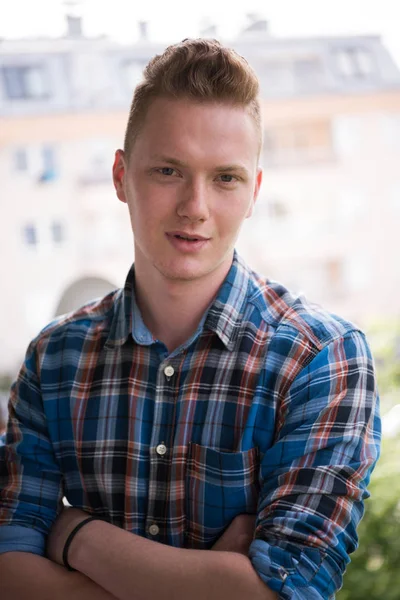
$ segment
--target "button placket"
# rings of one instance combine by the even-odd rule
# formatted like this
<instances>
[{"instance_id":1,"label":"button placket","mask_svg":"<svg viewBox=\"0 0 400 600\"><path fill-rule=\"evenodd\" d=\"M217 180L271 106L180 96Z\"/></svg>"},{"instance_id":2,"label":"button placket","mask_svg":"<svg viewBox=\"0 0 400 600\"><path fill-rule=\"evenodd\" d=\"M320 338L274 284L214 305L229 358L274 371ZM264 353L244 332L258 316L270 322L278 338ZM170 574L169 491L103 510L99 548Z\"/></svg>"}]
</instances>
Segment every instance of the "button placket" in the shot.
<instances>
[{"instance_id":1,"label":"button placket","mask_svg":"<svg viewBox=\"0 0 400 600\"><path fill-rule=\"evenodd\" d=\"M175 372L174 368L167 360L159 365L156 384L153 424L150 446L149 494L147 513L146 531L149 538L163 540L167 530L163 522L159 521L165 517L160 512L161 499L167 501L167 492L164 488L163 482L168 476L170 467L168 458L170 450L168 447L173 425L174 413L169 400L174 395L173 383L168 383Z\"/></svg>"}]
</instances>

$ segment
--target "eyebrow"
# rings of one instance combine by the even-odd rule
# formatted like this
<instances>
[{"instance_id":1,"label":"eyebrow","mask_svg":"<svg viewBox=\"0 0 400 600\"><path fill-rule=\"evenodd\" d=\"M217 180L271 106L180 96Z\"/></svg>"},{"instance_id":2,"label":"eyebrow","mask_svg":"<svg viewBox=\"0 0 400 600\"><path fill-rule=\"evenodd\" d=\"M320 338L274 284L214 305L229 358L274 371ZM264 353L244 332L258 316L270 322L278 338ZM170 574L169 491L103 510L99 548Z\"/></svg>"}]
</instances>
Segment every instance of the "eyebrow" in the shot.
<instances>
[{"instance_id":1,"label":"eyebrow","mask_svg":"<svg viewBox=\"0 0 400 600\"><path fill-rule=\"evenodd\" d=\"M222 165L215 168L214 170L219 173L224 172L239 172L244 175L249 176L249 172L243 165L237 164L230 164L226 165ZM176 166L181 167L185 167L189 166L185 162L175 158L161 155L154 155L151 157L153 160L157 160Z\"/></svg>"}]
</instances>

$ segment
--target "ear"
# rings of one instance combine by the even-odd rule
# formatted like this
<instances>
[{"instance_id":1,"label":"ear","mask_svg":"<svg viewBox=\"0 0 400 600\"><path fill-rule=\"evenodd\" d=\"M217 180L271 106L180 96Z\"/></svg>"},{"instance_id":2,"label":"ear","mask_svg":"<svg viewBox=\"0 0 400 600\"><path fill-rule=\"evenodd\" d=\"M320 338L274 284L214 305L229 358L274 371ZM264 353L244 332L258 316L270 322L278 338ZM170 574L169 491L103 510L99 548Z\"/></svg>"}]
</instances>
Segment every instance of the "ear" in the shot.
<instances>
[{"instance_id":1,"label":"ear","mask_svg":"<svg viewBox=\"0 0 400 600\"><path fill-rule=\"evenodd\" d=\"M113 181L117 196L119 200L125 203L127 202L125 193L125 189L126 165L126 161L124 153L122 150L117 150L115 154L115 158L112 171Z\"/></svg>"},{"instance_id":2,"label":"ear","mask_svg":"<svg viewBox=\"0 0 400 600\"><path fill-rule=\"evenodd\" d=\"M256 175L256 178L254 188L252 201L249 208L246 218L248 218L252 215L254 207L258 197L262 181L263 176L263 172L261 167L258 167Z\"/></svg>"}]
</instances>

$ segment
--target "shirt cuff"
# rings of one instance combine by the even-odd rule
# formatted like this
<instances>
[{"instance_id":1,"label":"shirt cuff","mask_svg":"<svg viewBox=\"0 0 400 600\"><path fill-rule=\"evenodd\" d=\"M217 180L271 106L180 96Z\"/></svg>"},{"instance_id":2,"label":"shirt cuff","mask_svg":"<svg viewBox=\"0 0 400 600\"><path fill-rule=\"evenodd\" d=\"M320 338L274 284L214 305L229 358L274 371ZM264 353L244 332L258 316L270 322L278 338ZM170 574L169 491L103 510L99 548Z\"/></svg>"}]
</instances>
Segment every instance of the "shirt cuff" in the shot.
<instances>
[{"instance_id":1,"label":"shirt cuff","mask_svg":"<svg viewBox=\"0 0 400 600\"><path fill-rule=\"evenodd\" d=\"M254 568L260 577L273 591L277 592L282 600L326 600L334 597L335 592L341 584L341 574L337 565L335 573L329 560L325 561L325 554L318 549L309 547L297 548L295 554L276 545L272 545L262 539L257 539L252 542L249 552L249 557Z\"/></svg>"},{"instance_id":2,"label":"shirt cuff","mask_svg":"<svg viewBox=\"0 0 400 600\"><path fill-rule=\"evenodd\" d=\"M45 556L45 535L33 529L18 525L5 525L0 527L0 554L13 551L27 552L43 556Z\"/></svg>"}]
</instances>

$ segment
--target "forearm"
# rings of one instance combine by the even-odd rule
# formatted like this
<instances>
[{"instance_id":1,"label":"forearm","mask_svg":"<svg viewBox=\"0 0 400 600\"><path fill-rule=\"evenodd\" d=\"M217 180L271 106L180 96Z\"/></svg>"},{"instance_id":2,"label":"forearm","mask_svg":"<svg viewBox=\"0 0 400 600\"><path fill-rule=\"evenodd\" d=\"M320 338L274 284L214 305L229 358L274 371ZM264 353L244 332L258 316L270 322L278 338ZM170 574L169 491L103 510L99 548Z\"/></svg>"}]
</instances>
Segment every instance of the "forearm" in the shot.
<instances>
[{"instance_id":1,"label":"forearm","mask_svg":"<svg viewBox=\"0 0 400 600\"><path fill-rule=\"evenodd\" d=\"M120 600L153 600L161 597L165 600L205 600L244 600L250 597L254 600L276 600L278 596L264 584L257 574L246 556L233 552L194 550L174 548L143 538L102 522L93 522L83 528L79 543L71 547L69 559L71 565L107 590Z\"/></svg>"},{"instance_id":2,"label":"forearm","mask_svg":"<svg viewBox=\"0 0 400 600\"><path fill-rule=\"evenodd\" d=\"M98 585L80 573L73 573L43 557L34 554L22 552L10 552L0 555L0 597L5 600L53 600L57 597L57 600L87 600L116 600L113 596Z\"/></svg>"}]
</instances>

